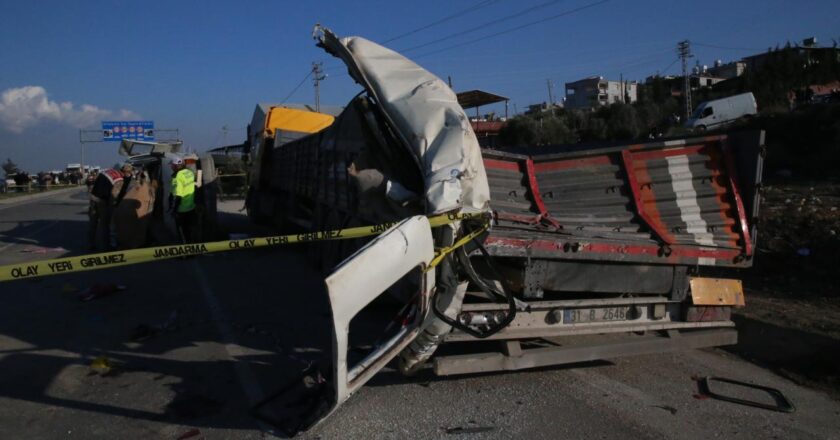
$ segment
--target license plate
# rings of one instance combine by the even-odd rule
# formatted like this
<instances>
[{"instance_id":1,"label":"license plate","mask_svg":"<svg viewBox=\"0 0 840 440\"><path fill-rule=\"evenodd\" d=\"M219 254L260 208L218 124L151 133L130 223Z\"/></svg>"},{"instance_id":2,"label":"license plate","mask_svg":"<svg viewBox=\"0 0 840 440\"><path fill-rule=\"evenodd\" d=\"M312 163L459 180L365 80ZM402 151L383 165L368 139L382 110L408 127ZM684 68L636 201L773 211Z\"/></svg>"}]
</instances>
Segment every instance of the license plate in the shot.
<instances>
[{"instance_id":1,"label":"license plate","mask_svg":"<svg viewBox=\"0 0 840 440\"><path fill-rule=\"evenodd\" d=\"M628 320L630 318L628 315L630 307L608 307L606 308L576 309L568 309L564 310L564 317L563 324L569 324L593 322L620 321Z\"/></svg>"}]
</instances>

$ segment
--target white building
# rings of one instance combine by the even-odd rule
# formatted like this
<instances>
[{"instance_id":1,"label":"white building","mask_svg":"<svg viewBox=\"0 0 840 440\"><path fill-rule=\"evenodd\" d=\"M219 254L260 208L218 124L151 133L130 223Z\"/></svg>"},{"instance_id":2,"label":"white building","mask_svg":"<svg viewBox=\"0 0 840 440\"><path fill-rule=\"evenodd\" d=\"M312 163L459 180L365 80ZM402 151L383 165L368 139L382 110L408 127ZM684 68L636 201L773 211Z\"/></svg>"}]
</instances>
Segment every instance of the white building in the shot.
<instances>
[{"instance_id":1,"label":"white building","mask_svg":"<svg viewBox=\"0 0 840 440\"><path fill-rule=\"evenodd\" d=\"M632 103L637 101L638 95L638 85L636 81L614 81L606 80L602 77L598 76L584 79L566 84L566 94L565 107L571 109L590 109L605 105L616 103Z\"/></svg>"}]
</instances>

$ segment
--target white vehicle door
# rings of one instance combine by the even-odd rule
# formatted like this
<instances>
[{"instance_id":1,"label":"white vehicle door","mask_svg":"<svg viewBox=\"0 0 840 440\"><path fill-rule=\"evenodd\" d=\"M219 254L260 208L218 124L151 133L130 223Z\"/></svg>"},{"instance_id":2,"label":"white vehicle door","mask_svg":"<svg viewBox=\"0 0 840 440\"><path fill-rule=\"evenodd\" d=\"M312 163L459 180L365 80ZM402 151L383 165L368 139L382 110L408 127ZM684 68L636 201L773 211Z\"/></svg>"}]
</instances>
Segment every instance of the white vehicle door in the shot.
<instances>
[{"instance_id":1,"label":"white vehicle door","mask_svg":"<svg viewBox=\"0 0 840 440\"><path fill-rule=\"evenodd\" d=\"M333 352L336 407L348 398L401 351L417 335L420 326L429 310L429 298L435 285L434 271L425 271L434 257L434 245L428 218L421 216L416 216L403 221L378 237L339 265L326 280L327 289L332 311L334 336ZM410 321L403 323L398 331L380 346L376 347L361 360L352 365L348 363L348 346L350 322L361 310L405 277L415 278L406 281L418 288L409 307L414 307Z\"/></svg>"},{"instance_id":2,"label":"white vehicle door","mask_svg":"<svg viewBox=\"0 0 840 440\"><path fill-rule=\"evenodd\" d=\"M325 281L333 321L332 370L329 376L325 371L304 377L305 384L294 384L286 389L288 397L274 405L282 415L274 414L270 421L260 409L255 408L257 416L269 421L290 436L311 428L328 416L405 348L417 335L429 311L430 299L435 283L434 270L426 271L434 257L434 244L428 219L423 216L415 216L402 221L379 236L338 265ZM368 318L359 312L396 286L402 291L410 289L407 301L401 309L396 320L379 333L379 340L365 349L362 355L358 355L358 347L351 343L351 321L358 316L362 322ZM267 402L258 405L270 410Z\"/></svg>"}]
</instances>

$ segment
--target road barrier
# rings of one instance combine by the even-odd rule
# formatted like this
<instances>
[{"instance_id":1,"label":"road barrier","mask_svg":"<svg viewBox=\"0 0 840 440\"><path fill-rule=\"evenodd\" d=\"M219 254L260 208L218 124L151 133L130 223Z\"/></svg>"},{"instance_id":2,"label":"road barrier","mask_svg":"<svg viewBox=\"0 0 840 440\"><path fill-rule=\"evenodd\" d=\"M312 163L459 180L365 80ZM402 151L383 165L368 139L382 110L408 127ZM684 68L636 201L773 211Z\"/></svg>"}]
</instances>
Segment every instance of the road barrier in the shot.
<instances>
[{"instance_id":1,"label":"road barrier","mask_svg":"<svg viewBox=\"0 0 840 440\"><path fill-rule=\"evenodd\" d=\"M54 188L77 187L82 186L79 184L50 184L46 185L38 184L18 185L15 184L11 185L6 185L2 186L3 192L9 193L12 192L16 193L18 192L25 193L38 192L42 192L47 191Z\"/></svg>"},{"instance_id":2,"label":"road barrier","mask_svg":"<svg viewBox=\"0 0 840 440\"><path fill-rule=\"evenodd\" d=\"M0 282L22 279L29 279L61 274L104 269L176 258L237 250L279 246L289 244L361 238L381 234L400 222L391 222L376 225L355 227L342 229L263 237L144 248L67 257L0 266ZM487 213L453 213L427 217L431 226L436 227L467 219L482 219L489 220ZM488 223L482 228L468 235L450 247L437 250L437 254L430 267L437 265L445 256L486 230Z\"/></svg>"}]
</instances>

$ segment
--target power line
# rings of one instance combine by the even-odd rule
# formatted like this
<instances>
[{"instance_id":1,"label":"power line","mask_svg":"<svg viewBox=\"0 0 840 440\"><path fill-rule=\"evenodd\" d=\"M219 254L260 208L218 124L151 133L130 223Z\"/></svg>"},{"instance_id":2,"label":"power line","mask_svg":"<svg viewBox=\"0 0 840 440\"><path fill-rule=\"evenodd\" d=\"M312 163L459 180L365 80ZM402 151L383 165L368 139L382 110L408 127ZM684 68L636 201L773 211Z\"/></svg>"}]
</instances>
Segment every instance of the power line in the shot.
<instances>
[{"instance_id":1,"label":"power line","mask_svg":"<svg viewBox=\"0 0 840 440\"><path fill-rule=\"evenodd\" d=\"M314 70L310 70L307 74L294 88L281 102L281 104L285 103L307 80L312 74Z\"/></svg>"},{"instance_id":2,"label":"power line","mask_svg":"<svg viewBox=\"0 0 840 440\"><path fill-rule=\"evenodd\" d=\"M510 33L521 29L553 20L566 16L609 2L611 0L602 0L596 2L590 3L580 7L565 11L559 14L548 17L511 28L461 43L446 47L414 57L412 58L416 59L441 52L488 39L494 37Z\"/></svg>"},{"instance_id":3,"label":"power line","mask_svg":"<svg viewBox=\"0 0 840 440\"><path fill-rule=\"evenodd\" d=\"M393 37L382 42L381 44L385 44L405 37L441 24L450 20L477 10L480 7L497 2L499 0L483 0L469 7L451 14L431 23L399 35Z\"/></svg>"},{"instance_id":4,"label":"power line","mask_svg":"<svg viewBox=\"0 0 840 440\"><path fill-rule=\"evenodd\" d=\"M678 58L676 58L664 69L660 71L663 76L667 71L669 69L678 61L680 60L679 56Z\"/></svg>"},{"instance_id":5,"label":"power line","mask_svg":"<svg viewBox=\"0 0 840 440\"><path fill-rule=\"evenodd\" d=\"M730 47L711 44L702 43L694 42L693 40L692 45L696 46L712 48L726 50L749 51L761 51L762 49L749 48L739 47Z\"/></svg>"},{"instance_id":6,"label":"power line","mask_svg":"<svg viewBox=\"0 0 840 440\"><path fill-rule=\"evenodd\" d=\"M514 14L487 22L475 27L463 31L457 32L441 38L422 44L401 50L400 52L408 52L414 50L454 38L463 35L487 28L488 26L503 22L526 14L539 9L558 3L563 0L553 0L527 8Z\"/></svg>"}]
</instances>

